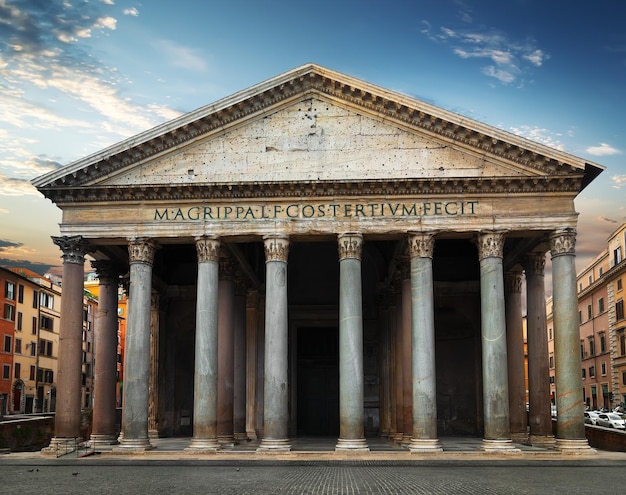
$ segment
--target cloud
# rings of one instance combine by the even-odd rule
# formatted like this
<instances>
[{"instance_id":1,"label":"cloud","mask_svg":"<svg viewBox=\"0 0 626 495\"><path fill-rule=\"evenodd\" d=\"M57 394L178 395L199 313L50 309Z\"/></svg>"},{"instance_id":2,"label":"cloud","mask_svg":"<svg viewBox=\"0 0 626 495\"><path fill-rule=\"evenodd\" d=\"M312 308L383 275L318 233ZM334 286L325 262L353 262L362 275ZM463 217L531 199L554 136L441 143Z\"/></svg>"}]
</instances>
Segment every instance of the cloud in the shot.
<instances>
[{"instance_id":1,"label":"cloud","mask_svg":"<svg viewBox=\"0 0 626 495\"><path fill-rule=\"evenodd\" d=\"M24 268L32 271L43 276L43 275L47 274L54 265L41 263L23 259L18 260L14 260L5 258L0 258L0 266L7 268Z\"/></svg>"},{"instance_id":2,"label":"cloud","mask_svg":"<svg viewBox=\"0 0 626 495\"><path fill-rule=\"evenodd\" d=\"M559 139L560 134L548 130L548 129L526 125L523 125L518 127L510 127L508 130L514 134L545 145L557 150L564 151L565 147Z\"/></svg>"},{"instance_id":3,"label":"cloud","mask_svg":"<svg viewBox=\"0 0 626 495\"><path fill-rule=\"evenodd\" d=\"M8 246L10 248L15 247L20 247L24 245L22 244L0 239L0 251L4 251Z\"/></svg>"},{"instance_id":4,"label":"cloud","mask_svg":"<svg viewBox=\"0 0 626 495\"><path fill-rule=\"evenodd\" d=\"M132 7L133 8L124 9L123 12L124 15L128 15L136 17L139 16L139 12L136 8Z\"/></svg>"},{"instance_id":5,"label":"cloud","mask_svg":"<svg viewBox=\"0 0 626 495\"><path fill-rule=\"evenodd\" d=\"M33 195L40 196L40 194L30 182L29 180L9 177L5 175L0 175L0 196L16 196Z\"/></svg>"},{"instance_id":6,"label":"cloud","mask_svg":"<svg viewBox=\"0 0 626 495\"><path fill-rule=\"evenodd\" d=\"M155 43L155 48L164 55L172 66L188 70L199 72L204 72L208 68L206 60L198 54L198 50L187 47L170 40L160 40Z\"/></svg>"},{"instance_id":7,"label":"cloud","mask_svg":"<svg viewBox=\"0 0 626 495\"><path fill-rule=\"evenodd\" d=\"M611 179L614 184L612 187L618 189L622 188L621 187L626 185L626 175L615 175L611 177Z\"/></svg>"},{"instance_id":8,"label":"cloud","mask_svg":"<svg viewBox=\"0 0 626 495\"><path fill-rule=\"evenodd\" d=\"M621 151L606 143L602 143L598 146L587 147L586 152L593 156L609 156L619 154L621 154Z\"/></svg>"},{"instance_id":9,"label":"cloud","mask_svg":"<svg viewBox=\"0 0 626 495\"><path fill-rule=\"evenodd\" d=\"M425 20L421 22L422 26L421 33L434 42L450 45L453 54L463 59L489 60L491 64L482 66L480 70L484 75L494 78L507 85L514 83L523 85L525 76L534 68L541 67L549 57L545 51L537 47L535 41L531 39L523 41L511 40L506 34L494 29L485 31L466 29L458 30L445 26L441 26L438 31L433 31L431 23ZM466 24L471 23L471 17L465 10L460 13L462 21Z\"/></svg>"}]
</instances>

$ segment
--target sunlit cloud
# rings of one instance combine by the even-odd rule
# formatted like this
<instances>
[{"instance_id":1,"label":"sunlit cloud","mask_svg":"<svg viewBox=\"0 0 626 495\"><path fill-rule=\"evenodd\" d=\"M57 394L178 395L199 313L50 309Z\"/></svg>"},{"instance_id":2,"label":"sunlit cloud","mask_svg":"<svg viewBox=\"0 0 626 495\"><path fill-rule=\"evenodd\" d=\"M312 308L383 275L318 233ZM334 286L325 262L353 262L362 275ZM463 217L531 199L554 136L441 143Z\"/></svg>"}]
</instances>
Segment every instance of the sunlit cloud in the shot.
<instances>
[{"instance_id":1,"label":"sunlit cloud","mask_svg":"<svg viewBox=\"0 0 626 495\"><path fill-rule=\"evenodd\" d=\"M626 186L626 175L615 175L611 177L611 179L613 183L613 188L619 189L623 186Z\"/></svg>"},{"instance_id":2,"label":"sunlit cloud","mask_svg":"<svg viewBox=\"0 0 626 495\"><path fill-rule=\"evenodd\" d=\"M505 34L492 29L487 32L466 29L457 30L444 26L440 27L438 31L432 29L431 23L425 20L421 22L421 33L433 41L450 45L454 54L463 59L489 60L491 64L481 67L481 72L488 77L494 78L506 85L515 83L522 87L524 83L524 77L533 68L541 67L549 57L545 51L537 47L533 40L519 41L512 40ZM462 19L466 24L471 22L471 16L463 14Z\"/></svg>"},{"instance_id":3,"label":"sunlit cloud","mask_svg":"<svg viewBox=\"0 0 626 495\"><path fill-rule=\"evenodd\" d=\"M135 17L139 16L139 12L136 8L132 7L133 8L128 8L123 10L123 14L126 15L134 16Z\"/></svg>"},{"instance_id":4,"label":"sunlit cloud","mask_svg":"<svg viewBox=\"0 0 626 495\"><path fill-rule=\"evenodd\" d=\"M7 196L20 196L29 195L40 196L40 194L30 182L29 180L15 178L4 175L0 175L0 195Z\"/></svg>"},{"instance_id":5,"label":"sunlit cloud","mask_svg":"<svg viewBox=\"0 0 626 495\"><path fill-rule=\"evenodd\" d=\"M560 134L557 134L544 128L523 125L518 127L512 127L508 129L511 132L516 135L550 147L557 150L563 151L566 149L560 139Z\"/></svg>"},{"instance_id":6,"label":"sunlit cloud","mask_svg":"<svg viewBox=\"0 0 626 495\"><path fill-rule=\"evenodd\" d=\"M202 72L206 71L208 67L206 60L199 54L199 50L184 46L170 40L160 40L155 43L155 47L161 52L172 66L188 70Z\"/></svg>"},{"instance_id":7,"label":"sunlit cloud","mask_svg":"<svg viewBox=\"0 0 626 495\"><path fill-rule=\"evenodd\" d=\"M621 154L621 151L606 143L602 143L598 146L587 147L586 152L593 156L609 156L614 155Z\"/></svg>"}]
</instances>

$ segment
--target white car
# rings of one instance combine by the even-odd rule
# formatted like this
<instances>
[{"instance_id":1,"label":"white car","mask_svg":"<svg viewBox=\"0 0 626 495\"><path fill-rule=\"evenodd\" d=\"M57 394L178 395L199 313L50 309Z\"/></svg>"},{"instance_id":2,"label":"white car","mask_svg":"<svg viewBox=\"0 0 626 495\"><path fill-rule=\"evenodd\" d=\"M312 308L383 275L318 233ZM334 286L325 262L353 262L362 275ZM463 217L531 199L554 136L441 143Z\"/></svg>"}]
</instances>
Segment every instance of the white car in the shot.
<instances>
[{"instance_id":1,"label":"white car","mask_svg":"<svg viewBox=\"0 0 626 495\"><path fill-rule=\"evenodd\" d=\"M599 413L596 421L596 425L611 428L626 429L626 423L622 417L615 413Z\"/></svg>"},{"instance_id":2,"label":"white car","mask_svg":"<svg viewBox=\"0 0 626 495\"><path fill-rule=\"evenodd\" d=\"M595 425L597 424L597 421L599 413L595 411L585 411L584 414L584 422L588 424Z\"/></svg>"}]
</instances>

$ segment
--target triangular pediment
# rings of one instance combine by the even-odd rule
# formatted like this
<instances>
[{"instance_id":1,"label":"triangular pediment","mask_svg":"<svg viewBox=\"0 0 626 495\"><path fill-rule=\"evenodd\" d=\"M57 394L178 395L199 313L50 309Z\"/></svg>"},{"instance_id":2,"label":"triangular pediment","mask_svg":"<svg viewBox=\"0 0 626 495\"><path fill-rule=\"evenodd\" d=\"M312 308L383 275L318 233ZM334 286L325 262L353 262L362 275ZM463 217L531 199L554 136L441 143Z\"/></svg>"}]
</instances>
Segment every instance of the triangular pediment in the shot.
<instances>
[{"instance_id":1,"label":"triangular pediment","mask_svg":"<svg viewBox=\"0 0 626 495\"><path fill-rule=\"evenodd\" d=\"M53 200L72 196L77 189L108 189L154 187L185 187L279 183L395 181L512 180L557 178L570 181L568 188L581 189L601 171L602 167L416 100L314 65L307 65L281 75L213 104L202 108L36 179L33 185Z\"/></svg>"}]
</instances>

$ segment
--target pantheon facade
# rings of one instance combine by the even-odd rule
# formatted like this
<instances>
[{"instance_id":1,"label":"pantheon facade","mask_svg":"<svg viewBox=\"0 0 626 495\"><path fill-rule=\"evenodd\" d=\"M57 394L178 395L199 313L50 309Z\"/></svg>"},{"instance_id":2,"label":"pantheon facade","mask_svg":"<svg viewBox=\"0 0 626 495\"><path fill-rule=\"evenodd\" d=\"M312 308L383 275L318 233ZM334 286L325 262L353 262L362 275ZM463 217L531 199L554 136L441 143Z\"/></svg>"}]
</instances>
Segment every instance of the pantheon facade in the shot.
<instances>
[{"instance_id":1,"label":"pantheon facade","mask_svg":"<svg viewBox=\"0 0 626 495\"><path fill-rule=\"evenodd\" d=\"M257 441L259 453L288 452L295 437L333 437L335 451L368 451L368 438L382 435L414 452L440 452L443 435L467 435L481 438L484 451L509 451L521 443L577 452L590 449L585 438L575 277L576 196L603 170L601 166L389 90L315 65L304 65L177 118L36 179L33 185L63 211L59 237L52 238L62 251L64 272L55 435L48 449L80 435L80 397L83 276L87 257L100 278L92 442L112 444L115 452L139 452L151 449L156 435L189 437L188 452L213 452L247 440ZM121 283L129 294L121 432L115 430L117 291ZM546 262L552 272L558 422L553 429L550 404L545 299ZM528 339L528 390L525 384L523 322L526 315Z\"/></svg>"}]
</instances>

